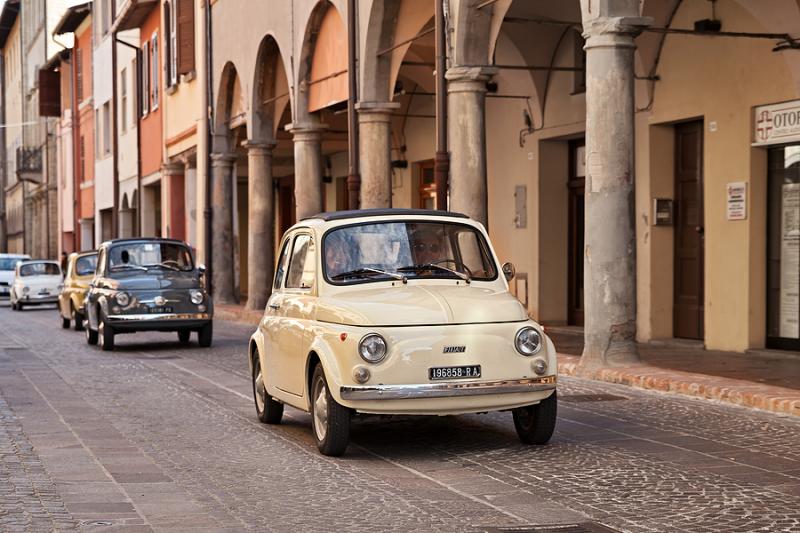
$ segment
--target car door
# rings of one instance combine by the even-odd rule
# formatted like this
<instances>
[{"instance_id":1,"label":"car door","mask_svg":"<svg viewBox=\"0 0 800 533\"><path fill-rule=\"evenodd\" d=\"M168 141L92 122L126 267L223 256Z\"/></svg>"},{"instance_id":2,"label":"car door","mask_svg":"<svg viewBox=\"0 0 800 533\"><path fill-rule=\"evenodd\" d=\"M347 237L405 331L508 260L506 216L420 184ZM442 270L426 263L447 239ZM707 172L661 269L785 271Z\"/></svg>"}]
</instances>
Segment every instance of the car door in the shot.
<instances>
[{"instance_id":1,"label":"car door","mask_svg":"<svg viewBox=\"0 0 800 533\"><path fill-rule=\"evenodd\" d=\"M272 292L268 300L264 315L259 325L264 344L264 353L260 353L266 382L268 388L276 387L285 390L289 387L282 385L278 378L278 366L280 362L278 355L280 348L280 336L283 316L281 310L283 298L283 284L290 254L293 235L289 235L283 240L274 278Z\"/></svg>"},{"instance_id":2,"label":"car door","mask_svg":"<svg viewBox=\"0 0 800 533\"><path fill-rule=\"evenodd\" d=\"M90 283L85 302L85 310L87 320L92 329L97 329L99 317L97 315L97 304L101 287L103 286L102 279L106 271L106 249L102 248L98 255L97 266L94 278Z\"/></svg>"},{"instance_id":3,"label":"car door","mask_svg":"<svg viewBox=\"0 0 800 533\"><path fill-rule=\"evenodd\" d=\"M311 300L314 296L316 271L315 265L316 249L314 240L310 232L300 232L295 234L284 283L283 294L280 311L282 319L279 337L279 378L286 392L299 396L303 396L305 385L305 333L309 325Z\"/></svg>"},{"instance_id":4,"label":"car door","mask_svg":"<svg viewBox=\"0 0 800 533\"><path fill-rule=\"evenodd\" d=\"M70 318L70 303L75 290L74 283L74 278L75 262L76 256L71 256L68 260L62 289L59 295L59 310L64 318Z\"/></svg>"}]
</instances>

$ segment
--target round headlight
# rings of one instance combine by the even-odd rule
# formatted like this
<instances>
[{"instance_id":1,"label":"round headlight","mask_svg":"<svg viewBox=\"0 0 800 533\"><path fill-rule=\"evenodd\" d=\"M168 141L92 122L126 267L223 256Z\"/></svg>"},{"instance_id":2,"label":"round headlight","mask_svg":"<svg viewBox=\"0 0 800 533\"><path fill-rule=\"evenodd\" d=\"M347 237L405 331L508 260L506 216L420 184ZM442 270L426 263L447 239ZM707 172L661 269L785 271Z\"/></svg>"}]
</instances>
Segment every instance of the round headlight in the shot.
<instances>
[{"instance_id":1,"label":"round headlight","mask_svg":"<svg viewBox=\"0 0 800 533\"><path fill-rule=\"evenodd\" d=\"M387 351L387 345L385 340L379 334L371 333L362 338L359 344L359 354L364 360L370 363L377 363L381 361L385 358Z\"/></svg>"},{"instance_id":2,"label":"round headlight","mask_svg":"<svg viewBox=\"0 0 800 533\"><path fill-rule=\"evenodd\" d=\"M115 298L117 302L120 306L125 307L129 305L130 301L130 296L125 292L120 292L116 294Z\"/></svg>"},{"instance_id":3,"label":"round headlight","mask_svg":"<svg viewBox=\"0 0 800 533\"><path fill-rule=\"evenodd\" d=\"M541 334L534 328L529 326L521 329L516 335L515 340L515 344L516 348L522 355L529 356L536 354L540 350L542 342Z\"/></svg>"},{"instance_id":4,"label":"round headlight","mask_svg":"<svg viewBox=\"0 0 800 533\"><path fill-rule=\"evenodd\" d=\"M548 366L545 360L540 358L536 358L531 365L534 372L538 375L544 375L547 371Z\"/></svg>"},{"instance_id":5,"label":"round headlight","mask_svg":"<svg viewBox=\"0 0 800 533\"><path fill-rule=\"evenodd\" d=\"M194 289L190 291L190 298L192 303L196 305L198 305L202 303L204 299L204 295L203 295L202 291Z\"/></svg>"},{"instance_id":6,"label":"round headlight","mask_svg":"<svg viewBox=\"0 0 800 533\"><path fill-rule=\"evenodd\" d=\"M23 286L22 289L22 293L24 294L28 294L30 290L31 289L27 286Z\"/></svg>"}]
</instances>

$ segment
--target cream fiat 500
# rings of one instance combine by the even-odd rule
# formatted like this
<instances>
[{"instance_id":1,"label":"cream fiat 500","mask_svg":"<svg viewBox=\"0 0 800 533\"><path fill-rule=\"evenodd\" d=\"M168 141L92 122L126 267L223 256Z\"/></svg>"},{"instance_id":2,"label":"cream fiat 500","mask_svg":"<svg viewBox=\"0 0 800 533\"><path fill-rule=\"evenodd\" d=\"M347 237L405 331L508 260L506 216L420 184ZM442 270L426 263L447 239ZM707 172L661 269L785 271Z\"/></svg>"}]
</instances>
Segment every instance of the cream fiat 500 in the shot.
<instances>
[{"instance_id":1,"label":"cream fiat 500","mask_svg":"<svg viewBox=\"0 0 800 533\"><path fill-rule=\"evenodd\" d=\"M518 436L524 443L543 444L549 441L556 423L556 352L549 338L508 290L507 281L514 276L513 266L507 263L501 268L482 225L462 215L435 211L390 209L326 213L301 221L287 231L281 242L273 290L260 323L249 344L249 359L257 416L264 423L279 424L285 403L311 413L313 435L322 454L341 455L348 445L350 421L354 414L449 415L511 409Z\"/></svg>"}]
</instances>

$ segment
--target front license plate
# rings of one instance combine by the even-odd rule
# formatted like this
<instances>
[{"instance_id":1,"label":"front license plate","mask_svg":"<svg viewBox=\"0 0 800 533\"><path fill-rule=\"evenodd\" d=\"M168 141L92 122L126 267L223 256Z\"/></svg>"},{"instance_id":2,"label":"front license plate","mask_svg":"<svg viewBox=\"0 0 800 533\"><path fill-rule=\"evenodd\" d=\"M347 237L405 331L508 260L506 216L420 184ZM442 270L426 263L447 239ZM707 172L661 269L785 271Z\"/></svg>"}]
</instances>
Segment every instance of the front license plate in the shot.
<instances>
[{"instance_id":1,"label":"front license plate","mask_svg":"<svg viewBox=\"0 0 800 533\"><path fill-rule=\"evenodd\" d=\"M38 293L40 295L49 295L49 291L46 289L40 289Z\"/></svg>"},{"instance_id":2,"label":"front license plate","mask_svg":"<svg viewBox=\"0 0 800 533\"><path fill-rule=\"evenodd\" d=\"M167 307L161 306L163 307L150 307L149 310L150 313L157 314L172 313L173 311L172 307Z\"/></svg>"},{"instance_id":3,"label":"front license plate","mask_svg":"<svg viewBox=\"0 0 800 533\"><path fill-rule=\"evenodd\" d=\"M466 366L438 367L429 368L429 380L467 379L481 377L481 365L468 365Z\"/></svg>"}]
</instances>

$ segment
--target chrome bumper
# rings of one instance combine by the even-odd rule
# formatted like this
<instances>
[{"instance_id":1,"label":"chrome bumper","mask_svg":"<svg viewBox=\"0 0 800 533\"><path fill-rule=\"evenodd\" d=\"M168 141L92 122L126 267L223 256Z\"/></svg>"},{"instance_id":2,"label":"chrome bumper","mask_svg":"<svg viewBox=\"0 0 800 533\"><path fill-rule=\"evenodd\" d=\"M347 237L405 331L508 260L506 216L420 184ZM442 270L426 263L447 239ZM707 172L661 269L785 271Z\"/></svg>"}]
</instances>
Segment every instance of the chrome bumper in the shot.
<instances>
[{"instance_id":1,"label":"chrome bumper","mask_svg":"<svg viewBox=\"0 0 800 533\"><path fill-rule=\"evenodd\" d=\"M556 389L556 376L545 376L540 378L530 378L515 380L503 380L484 382L455 382L408 385L350 386L342 386L339 391L343 400L380 400L451 397L536 392L548 391Z\"/></svg>"},{"instance_id":2,"label":"chrome bumper","mask_svg":"<svg viewBox=\"0 0 800 533\"><path fill-rule=\"evenodd\" d=\"M207 313L154 313L152 314L140 314L118 315L109 315L108 319L113 322L155 321L163 321L210 320L211 316Z\"/></svg>"}]
</instances>

